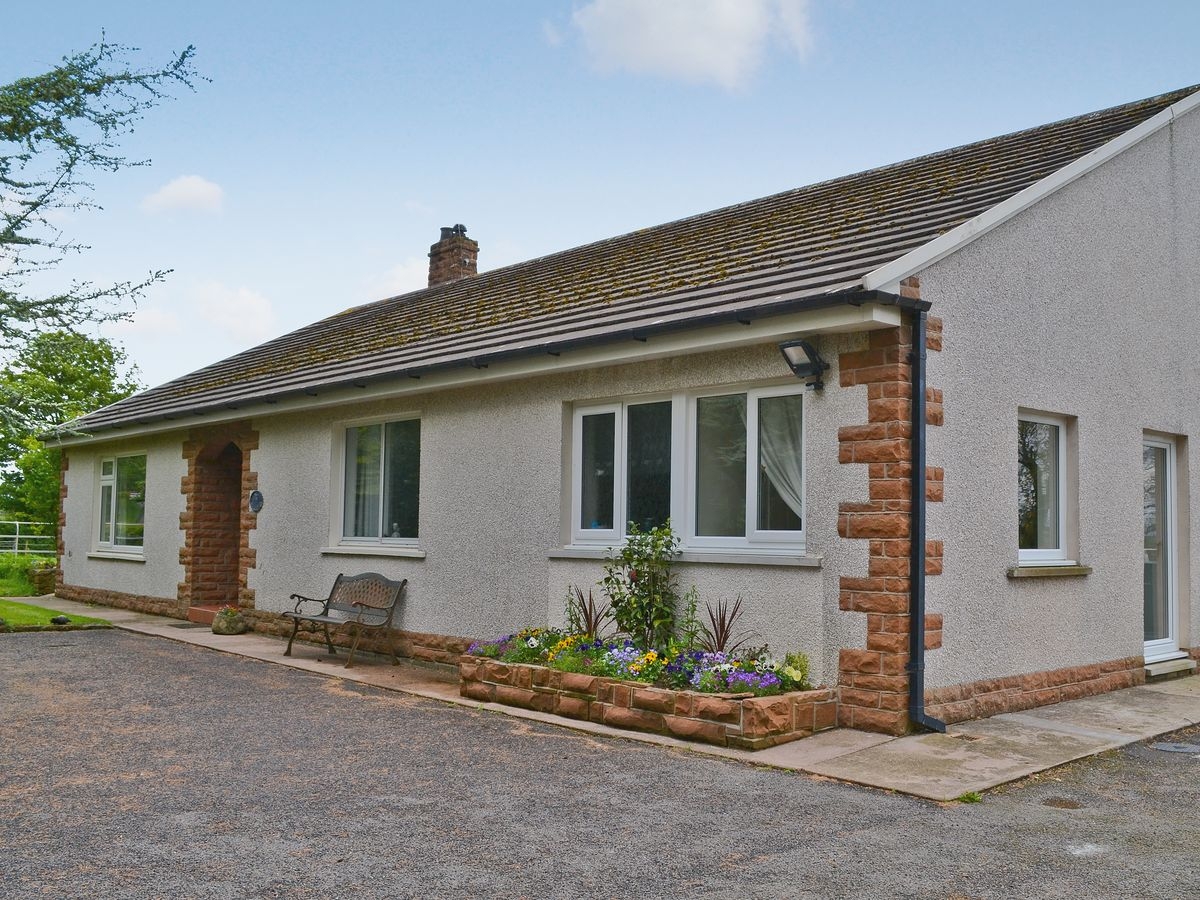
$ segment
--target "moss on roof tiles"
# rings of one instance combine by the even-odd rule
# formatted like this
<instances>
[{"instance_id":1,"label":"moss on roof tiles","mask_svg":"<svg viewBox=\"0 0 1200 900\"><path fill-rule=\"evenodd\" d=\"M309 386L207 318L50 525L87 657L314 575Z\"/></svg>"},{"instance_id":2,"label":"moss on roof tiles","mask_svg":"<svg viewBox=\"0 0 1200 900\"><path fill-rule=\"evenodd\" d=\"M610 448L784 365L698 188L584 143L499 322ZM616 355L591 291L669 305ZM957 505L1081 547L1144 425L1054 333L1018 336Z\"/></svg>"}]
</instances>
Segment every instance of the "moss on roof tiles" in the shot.
<instances>
[{"instance_id":1,"label":"moss on roof tiles","mask_svg":"<svg viewBox=\"0 0 1200 900\"><path fill-rule=\"evenodd\" d=\"M552 334L564 321L595 330L610 321L626 328L641 312L652 319L668 309L701 311L722 297L749 289L762 278L791 279L819 295L829 286L852 283L880 263L881 254L895 258L949 230L1094 149L1194 91L1195 87L754 200L484 273L474 277L351 308L110 407L83 420L107 423L139 419L151 411L184 411L214 404L234 385L252 398L257 384L265 394L346 378L346 367L375 364L384 354L395 371L445 353L452 342L502 344L535 333Z\"/></svg>"}]
</instances>

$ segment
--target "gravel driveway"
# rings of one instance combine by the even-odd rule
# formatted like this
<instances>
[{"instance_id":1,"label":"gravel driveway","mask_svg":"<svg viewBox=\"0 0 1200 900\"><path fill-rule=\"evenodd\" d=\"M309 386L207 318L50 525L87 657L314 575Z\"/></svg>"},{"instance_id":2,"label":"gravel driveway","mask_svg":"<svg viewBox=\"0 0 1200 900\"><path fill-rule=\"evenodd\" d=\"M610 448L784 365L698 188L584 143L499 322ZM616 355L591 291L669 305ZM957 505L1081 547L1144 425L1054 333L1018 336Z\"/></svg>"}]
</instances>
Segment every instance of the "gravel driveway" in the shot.
<instances>
[{"instance_id":1,"label":"gravel driveway","mask_svg":"<svg viewBox=\"0 0 1200 900\"><path fill-rule=\"evenodd\" d=\"M1179 897L1199 894L1200 758L1138 746L1086 761L987 795L981 804L939 804L622 740L599 739L502 715L453 707L163 640L115 631L0 635L0 895L7 897L669 897ZM1197 730L1162 739L1200 742Z\"/></svg>"}]
</instances>

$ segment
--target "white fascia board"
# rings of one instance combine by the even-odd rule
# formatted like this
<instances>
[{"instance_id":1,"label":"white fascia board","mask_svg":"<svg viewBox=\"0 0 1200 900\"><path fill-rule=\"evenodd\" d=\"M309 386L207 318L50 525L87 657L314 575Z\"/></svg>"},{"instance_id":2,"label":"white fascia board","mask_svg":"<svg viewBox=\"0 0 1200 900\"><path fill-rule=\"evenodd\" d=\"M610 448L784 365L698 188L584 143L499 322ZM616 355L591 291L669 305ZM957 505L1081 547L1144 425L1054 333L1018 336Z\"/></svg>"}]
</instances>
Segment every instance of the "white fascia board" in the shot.
<instances>
[{"instance_id":1,"label":"white fascia board","mask_svg":"<svg viewBox=\"0 0 1200 900\"><path fill-rule=\"evenodd\" d=\"M1039 201L1083 176L1200 105L1200 90L1173 104L1154 116L984 212L929 242L865 275L862 280L863 289L897 293L901 281L954 252L1012 218Z\"/></svg>"},{"instance_id":2,"label":"white fascia board","mask_svg":"<svg viewBox=\"0 0 1200 900\"><path fill-rule=\"evenodd\" d=\"M645 342L631 339L576 350L564 349L559 356L537 354L489 364L480 370L467 365L410 378L402 373L392 379L360 388L347 387L320 391L318 395L282 399L272 405L249 400L237 408L202 414L179 414L175 419L121 428L106 428L94 434L64 437L54 443L64 447L103 442L246 419L258 420L270 416L428 393L436 390L643 361L793 339L811 335L875 330L902 325L902 310L899 306L869 303L858 306L848 304L757 319L746 325L734 323L650 336Z\"/></svg>"}]
</instances>

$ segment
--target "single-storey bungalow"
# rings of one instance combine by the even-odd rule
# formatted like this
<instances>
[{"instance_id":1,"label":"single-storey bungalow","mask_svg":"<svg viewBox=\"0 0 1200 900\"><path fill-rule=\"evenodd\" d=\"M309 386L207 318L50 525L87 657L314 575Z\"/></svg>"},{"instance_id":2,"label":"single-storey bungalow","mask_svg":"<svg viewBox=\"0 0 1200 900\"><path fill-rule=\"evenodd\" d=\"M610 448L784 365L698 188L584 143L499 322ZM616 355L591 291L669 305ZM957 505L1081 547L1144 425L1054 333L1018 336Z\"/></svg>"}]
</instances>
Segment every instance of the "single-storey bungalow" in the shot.
<instances>
[{"instance_id":1,"label":"single-storey bungalow","mask_svg":"<svg viewBox=\"0 0 1200 900\"><path fill-rule=\"evenodd\" d=\"M1200 582L1190 563L1200 547L1192 512L1200 509L1200 367L1200 86L801 188L477 275L477 244L455 225L431 248L429 288L350 309L86 416L63 435L60 596L186 617L192 605L238 602L258 630L279 631L291 592L323 597L339 572L374 571L409 582L398 620L403 651L419 659L451 662L467 641L562 619L568 587L596 585L606 549L621 543L627 523L670 523L681 540L680 573L704 600L744 598L744 626L779 654L800 649L811 657L813 680L837 688L841 724L893 733L1115 689L1194 662L1200 648Z\"/></svg>"}]
</instances>

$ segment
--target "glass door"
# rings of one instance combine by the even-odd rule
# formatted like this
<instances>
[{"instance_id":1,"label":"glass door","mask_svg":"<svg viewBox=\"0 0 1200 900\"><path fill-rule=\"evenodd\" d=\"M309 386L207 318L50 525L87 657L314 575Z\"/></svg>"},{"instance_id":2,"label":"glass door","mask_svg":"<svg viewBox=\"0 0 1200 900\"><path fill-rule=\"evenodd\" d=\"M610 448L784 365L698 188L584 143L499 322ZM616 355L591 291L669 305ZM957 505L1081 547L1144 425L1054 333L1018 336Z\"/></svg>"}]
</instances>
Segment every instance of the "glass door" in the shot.
<instances>
[{"instance_id":1,"label":"glass door","mask_svg":"<svg viewBox=\"0 0 1200 900\"><path fill-rule=\"evenodd\" d=\"M1168 442L1145 439L1143 449L1144 592L1144 620L1145 660L1150 661L1179 656L1174 578L1174 515L1173 502L1174 480L1174 447Z\"/></svg>"}]
</instances>

